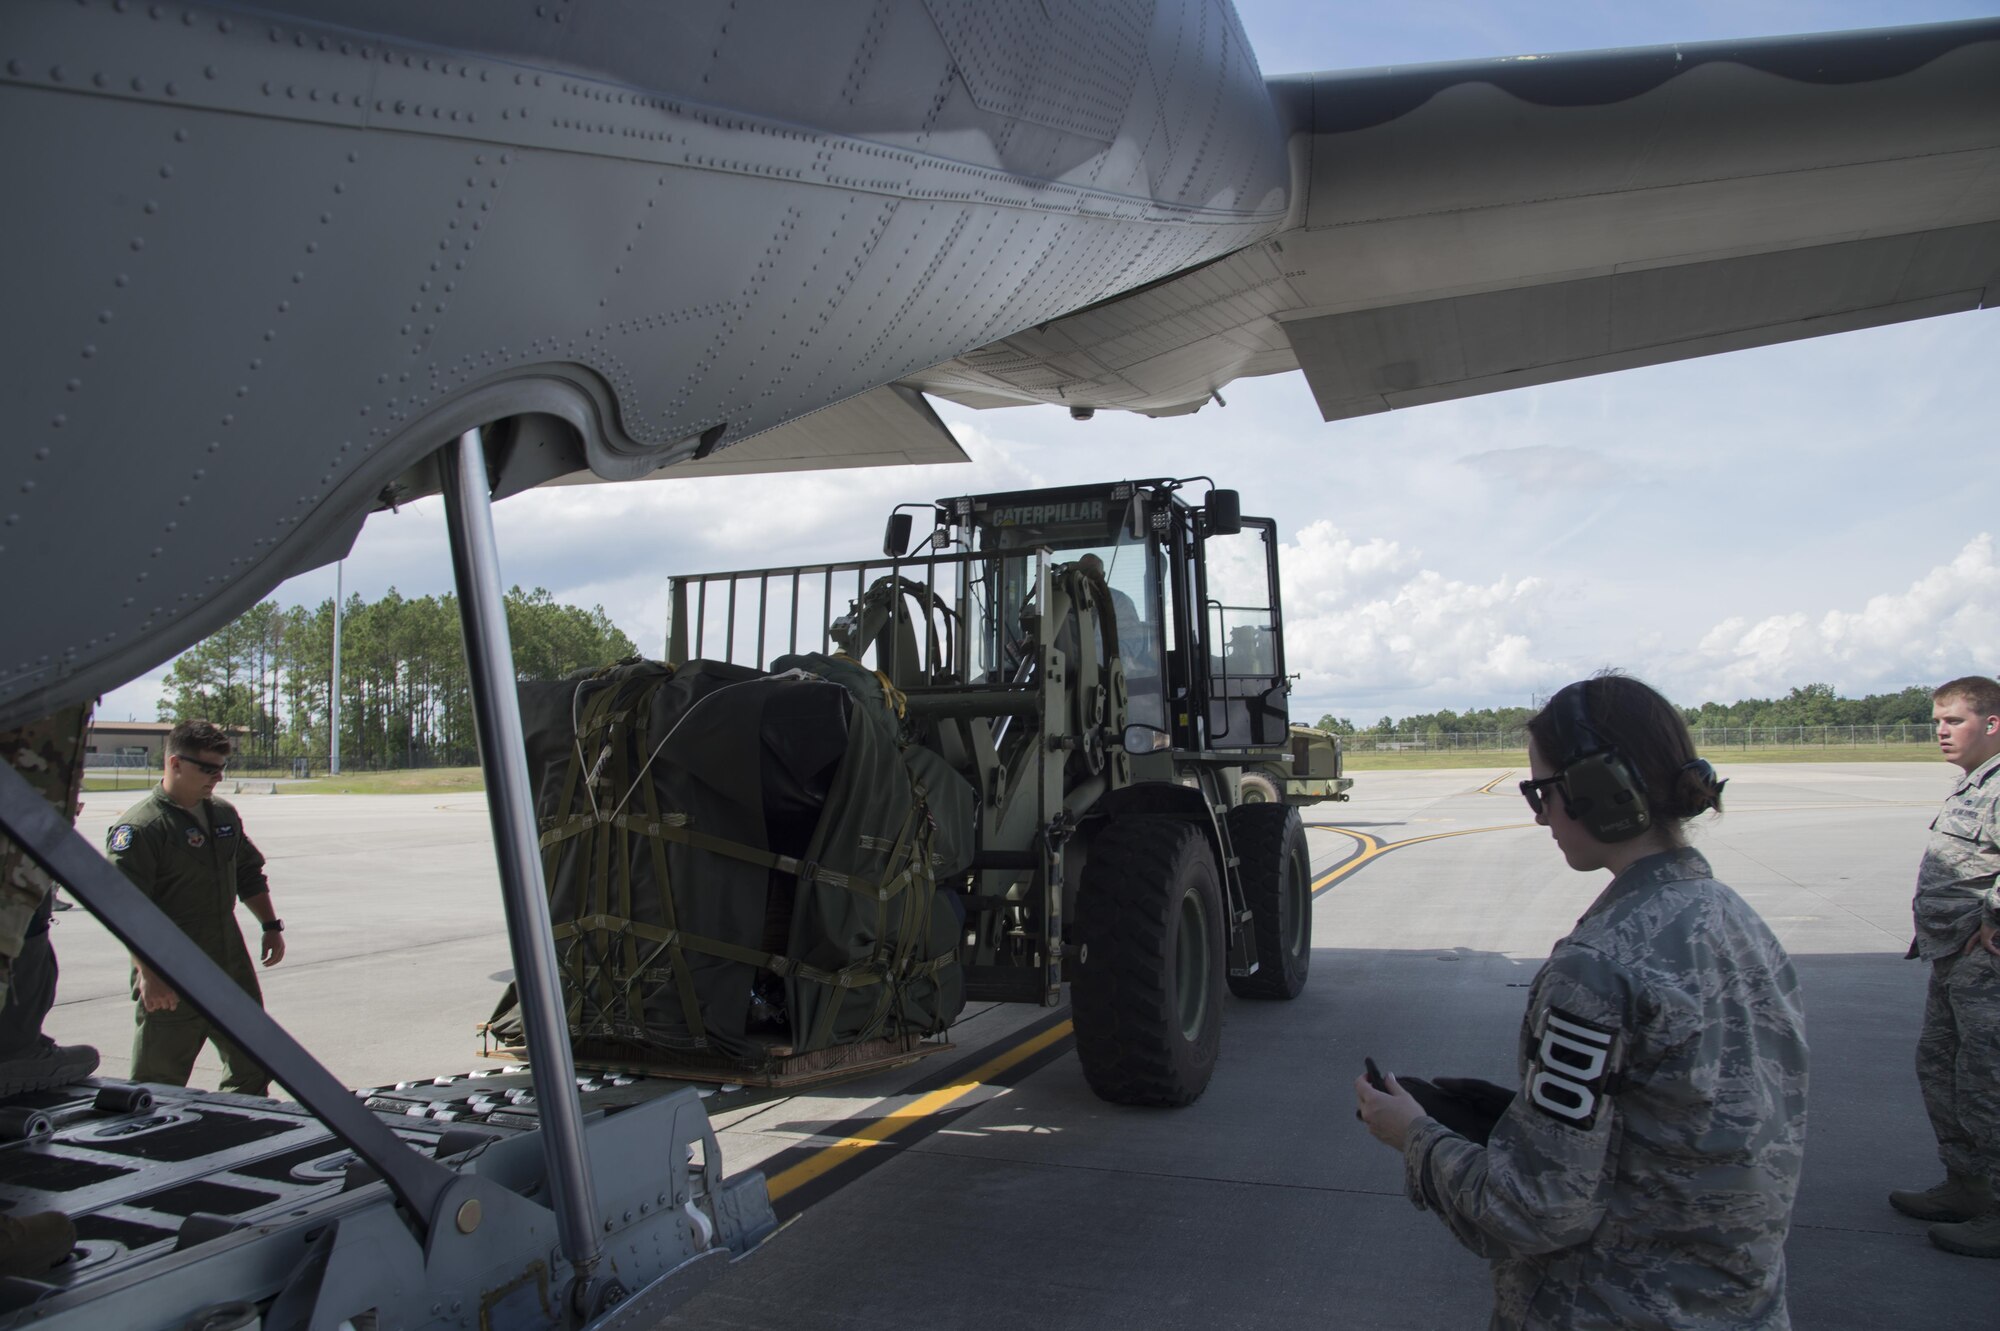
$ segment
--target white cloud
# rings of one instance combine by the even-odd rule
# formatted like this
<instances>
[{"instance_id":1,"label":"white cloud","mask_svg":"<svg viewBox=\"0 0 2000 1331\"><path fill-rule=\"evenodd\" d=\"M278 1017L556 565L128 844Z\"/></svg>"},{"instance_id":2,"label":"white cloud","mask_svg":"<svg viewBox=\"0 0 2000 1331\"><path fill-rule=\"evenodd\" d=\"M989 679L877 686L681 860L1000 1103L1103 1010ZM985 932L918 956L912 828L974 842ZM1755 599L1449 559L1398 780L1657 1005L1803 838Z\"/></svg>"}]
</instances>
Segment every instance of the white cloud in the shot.
<instances>
[{"instance_id":1,"label":"white cloud","mask_svg":"<svg viewBox=\"0 0 2000 1331\"><path fill-rule=\"evenodd\" d=\"M1754 621L1740 616L1722 620L1700 639L1696 659L1680 669L1700 697L1725 700L1778 694L1808 682L1827 682L1847 696L1889 690L1914 682L1935 682L1966 673L1991 673L2000 666L2000 573L1990 532L1974 536L1949 563L1932 568L1902 592L1873 595L1857 610L1830 609L1815 619L1803 611L1775 614Z\"/></svg>"},{"instance_id":2,"label":"white cloud","mask_svg":"<svg viewBox=\"0 0 2000 1331\"><path fill-rule=\"evenodd\" d=\"M1900 591L1870 595L1856 608L1793 610L1725 618L1694 638L1691 650L1667 632L1599 636L1569 652L1554 647L1549 625L1572 595L1544 577L1502 575L1490 582L1465 582L1425 566L1421 554L1379 537L1361 541L1319 521L1283 548L1289 665L1298 675L1294 710L1303 717L1329 712L1356 717L1531 701L1534 695L1608 665L1632 671L1684 703L1775 696L1808 682L1827 682L1849 697L2000 669L2000 570L1992 534L1983 532Z\"/></svg>"},{"instance_id":3,"label":"white cloud","mask_svg":"<svg viewBox=\"0 0 2000 1331\"><path fill-rule=\"evenodd\" d=\"M1464 707L1493 695L1524 697L1561 670L1536 648L1530 632L1540 620L1551 589L1541 578L1501 576L1489 583L1468 583L1421 566L1421 554L1380 538L1355 540L1324 520L1310 525L1282 548L1288 667L1298 675L1294 710L1299 716Z\"/></svg>"},{"instance_id":4,"label":"white cloud","mask_svg":"<svg viewBox=\"0 0 2000 1331\"><path fill-rule=\"evenodd\" d=\"M1300 530L1293 542L1282 544L1280 556L1288 617L1332 610L1349 600L1388 593L1413 570L1416 561L1396 542L1379 537L1359 542L1335 528L1329 520L1319 520Z\"/></svg>"}]
</instances>

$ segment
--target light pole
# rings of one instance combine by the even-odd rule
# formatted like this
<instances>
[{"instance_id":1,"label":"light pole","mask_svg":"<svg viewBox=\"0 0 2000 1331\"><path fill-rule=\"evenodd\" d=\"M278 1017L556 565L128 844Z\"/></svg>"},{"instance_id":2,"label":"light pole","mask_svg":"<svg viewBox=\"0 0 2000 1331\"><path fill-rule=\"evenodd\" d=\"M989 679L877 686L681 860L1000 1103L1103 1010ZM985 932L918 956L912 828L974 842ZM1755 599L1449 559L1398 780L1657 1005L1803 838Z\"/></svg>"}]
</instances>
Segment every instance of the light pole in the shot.
<instances>
[{"instance_id":1,"label":"light pole","mask_svg":"<svg viewBox=\"0 0 2000 1331\"><path fill-rule=\"evenodd\" d=\"M332 658L330 700L330 737L329 775L337 776L340 772L340 702L342 599L344 560L336 561L336 592L333 611Z\"/></svg>"}]
</instances>

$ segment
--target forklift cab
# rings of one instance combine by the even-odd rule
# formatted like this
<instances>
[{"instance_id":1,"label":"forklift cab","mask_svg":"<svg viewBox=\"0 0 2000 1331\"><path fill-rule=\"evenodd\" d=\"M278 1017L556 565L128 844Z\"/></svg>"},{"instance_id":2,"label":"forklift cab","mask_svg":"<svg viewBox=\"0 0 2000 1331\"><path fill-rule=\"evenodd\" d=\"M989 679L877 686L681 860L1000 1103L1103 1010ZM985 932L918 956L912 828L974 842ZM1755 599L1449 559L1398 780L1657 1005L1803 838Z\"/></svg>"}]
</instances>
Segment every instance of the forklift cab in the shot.
<instances>
[{"instance_id":1,"label":"forklift cab","mask_svg":"<svg viewBox=\"0 0 2000 1331\"><path fill-rule=\"evenodd\" d=\"M1033 613L1038 551L1048 551L1053 573L1070 566L1104 582L1111 602L1128 697L1127 722L1169 734L1175 749L1201 751L1282 746L1288 737L1281 606L1278 586L1275 525L1270 519L1239 517L1233 491L1209 490L1206 505L1192 506L1179 494L1183 481L1153 480L953 498L936 505L940 534L988 557L972 578L973 677L995 683L1019 682L1026 667L1022 648L1033 639L1022 618Z\"/></svg>"}]
</instances>

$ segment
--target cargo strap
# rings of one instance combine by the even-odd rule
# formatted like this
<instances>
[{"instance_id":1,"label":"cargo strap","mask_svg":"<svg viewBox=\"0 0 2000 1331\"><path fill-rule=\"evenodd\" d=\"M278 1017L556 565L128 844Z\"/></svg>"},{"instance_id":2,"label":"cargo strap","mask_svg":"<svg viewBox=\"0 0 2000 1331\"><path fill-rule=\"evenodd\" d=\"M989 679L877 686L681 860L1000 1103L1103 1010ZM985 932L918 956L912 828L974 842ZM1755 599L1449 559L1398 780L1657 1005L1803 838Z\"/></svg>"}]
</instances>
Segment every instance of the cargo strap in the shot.
<instances>
[{"instance_id":1,"label":"cargo strap","mask_svg":"<svg viewBox=\"0 0 2000 1331\"><path fill-rule=\"evenodd\" d=\"M902 891L917 874L914 862L882 884L822 866L811 860L802 860L694 830L686 814L672 813L659 816L623 815L581 813L557 820L545 820L540 845L546 852L565 840L607 825L638 836L673 841L796 876L804 886L818 883L851 891L864 898L885 901Z\"/></svg>"},{"instance_id":2,"label":"cargo strap","mask_svg":"<svg viewBox=\"0 0 2000 1331\"><path fill-rule=\"evenodd\" d=\"M905 860L905 868L883 884L694 830L683 813L652 817L577 814L553 823L541 838L545 849L595 828L607 826L647 838L657 856L662 842L673 841L796 876L802 889L818 884L841 888L884 905L893 897L902 898L902 923L892 931L886 918L877 922L882 934L898 936L898 946L833 973L788 958L677 930L632 924L620 933L654 941L671 950L686 949L771 970L782 978L795 978L837 989L852 990L892 982L882 990L860 1038L869 1038L884 1023L904 984L933 976L957 959L952 951L923 964L910 962L910 953L926 939L931 893L903 891L915 880L930 885L929 817L922 801L923 787L918 783L910 815L888 854L889 863ZM811 1047L822 1047L831 1040L840 1004L823 1003L809 1039ZM656 882L668 884L666 865L661 857ZM678 982L687 983L685 966L671 967ZM580 929L559 928L558 937L581 936ZM920 843L904 855L914 831ZM690 1029L699 1032L698 1015L690 1020Z\"/></svg>"},{"instance_id":3,"label":"cargo strap","mask_svg":"<svg viewBox=\"0 0 2000 1331\"><path fill-rule=\"evenodd\" d=\"M682 944L674 939L657 940L668 954L670 973L687 1031L697 1047L706 1047L708 1040L698 998ZM647 754L639 772L628 777L640 788L642 804L649 816L659 818L658 793L653 783L644 777L658 749L645 724L658 683L635 701L635 710L640 712L632 746L620 746L621 784L629 779L623 769L627 751ZM660 895L660 907L667 930L680 932L664 846L655 840L647 843ZM625 889L621 896L622 911L628 916L634 911L630 881L632 858L608 828L601 836L608 852L617 856ZM644 990L634 988L625 1000L636 1024L644 1026Z\"/></svg>"},{"instance_id":4,"label":"cargo strap","mask_svg":"<svg viewBox=\"0 0 2000 1331\"><path fill-rule=\"evenodd\" d=\"M928 963L912 963L912 954L927 946L935 885L931 845L936 826L927 809L927 789L905 761L902 765L912 799L903 824L892 840L866 834L861 839L861 848L883 854L887 864L904 864L893 891L857 892L878 902L876 937L898 939L893 948L879 948L867 964L886 978L854 1039L870 1039L882 1028L911 982L933 977L955 961L955 947ZM874 701L869 690L855 685L872 675L897 749L908 746L901 727L907 717L907 698L882 671L873 671L843 652L822 659L853 672L843 677L811 671L847 688L860 706ZM853 1017L840 1002L822 1003L808 1039L813 1047L822 1047L832 1039L836 1022ZM896 919L891 919L890 897L897 897ZM914 882L915 890L900 890Z\"/></svg>"},{"instance_id":5,"label":"cargo strap","mask_svg":"<svg viewBox=\"0 0 2000 1331\"><path fill-rule=\"evenodd\" d=\"M625 1026L644 1032L653 965L664 956L690 1040L699 1048L710 1044L686 956L695 953L770 971L783 978L834 991L819 1006L810 1032L796 1031L812 1047L827 1047L840 1024L843 1038L870 1039L896 1010L908 985L932 980L958 962L955 948L925 963L912 959L927 941L935 885L931 846L934 830L922 782L910 773L912 804L896 837L864 836L860 847L903 867L882 882L699 831L684 813L660 808L658 789L644 774L660 744L648 731L655 695L674 675L670 669L618 680L605 670L578 685L572 708L575 740L558 807L572 812L543 820L539 840L550 885L569 844L577 839L582 894L575 919L554 925L554 937L561 942L570 1020L579 1032L620 1034ZM686 931L677 920L666 848L674 842L794 876L801 892L825 885L877 903L876 936L898 941L837 970ZM645 839L663 919L658 924L635 922L632 871L639 853L627 838ZM880 688L878 703L892 719L905 715L905 698L881 672L871 672ZM640 806L628 813L599 796L606 791L625 791ZM839 994L873 989L860 1015Z\"/></svg>"},{"instance_id":6,"label":"cargo strap","mask_svg":"<svg viewBox=\"0 0 2000 1331\"><path fill-rule=\"evenodd\" d=\"M956 962L955 953L946 953L926 963L908 963L896 973L883 970L874 957L836 971L827 971L787 957L708 938L606 915L591 915L553 927L553 938L561 940L599 933L642 939L658 945L653 954L668 947L679 947L769 970L784 978L797 978L838 989L864 988L892 980L900 982L933 975Z\"/></svg>"},{"instance_id":7,"label":"cargo strap","mask_svg":"<svg viewBox=\"0 0 2000 1331\"><path fill-rule=\"evenodd\" d=\"M586 870L583 879L593 917L629 916L633 910L632 863L596 795L600 782L629 793L632 787L631 754L652 750L645 724L653 697L676 673L669 667L636 679L612 680L613 672L631 662L621 662L581 681L573 695L572 716L576 739L560 808L577 808L579 793L592 812L584 832L600 826L602 833L580 851ZM685 960L671 892L663 891L661 904L669 936L641 955L637 937L628 931L591 939L571 929L577 947L598 960L595 986L586 964L580 968L569 954L562 959L572 982L571 1021L587 1029L586 1007L594 1008L605 1025L615 1027L622 1011L628 1025L644 1028L645 994L640 978L664 949L690 1039L697 1048L708 1044L699 1004ZM541 838L548 881L553 886L562 838ZM665 859L657 842L652 843L657 881L667 884ZM639 781L647 810L657 815L656 795L649 782ZM597 945L606 942L620 954L613 965ZM603 684L584 701L586 686ZM615 873L616 901L611 900Z\"/></svg>"},{"instance_id":8,"label":"cargo strap","mask_svg":"<svg viewBox=\"0 0 2000 1331\"><path fill-rule=\"evenodd\" d=\"M887 857L889 863L905 862L902 878L918 877L922 889L900 894L900 920L891 924L888 892L878 894L877 938L895 937L899 940L893 950L880 947L865 965L888 981L879 991L857 1039L872 1039L879 1031L910 981L922 976L933 976L955 957L955 948L929 963L912 963L912 953L926 942L934 895L929 852L930 829L933 825L924 803L922 785L912 777L912 803ZM830 1042L842 1004L830 1001L822 1005L811 1038L816 1048Z\"/></svg>"}]
</instances>

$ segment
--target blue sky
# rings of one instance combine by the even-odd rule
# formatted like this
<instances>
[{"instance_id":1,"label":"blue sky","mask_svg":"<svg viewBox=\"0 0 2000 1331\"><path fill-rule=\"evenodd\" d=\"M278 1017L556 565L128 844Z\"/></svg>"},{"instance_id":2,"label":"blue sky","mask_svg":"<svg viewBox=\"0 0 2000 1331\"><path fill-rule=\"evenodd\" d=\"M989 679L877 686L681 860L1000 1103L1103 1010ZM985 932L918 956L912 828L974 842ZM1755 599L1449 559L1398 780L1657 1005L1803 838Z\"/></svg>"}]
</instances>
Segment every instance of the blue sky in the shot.
<instances>
[{"instance_id":1,"label":"blue sky","mask_svg":"<svg viewBox=\"0 0 2000 1331\"><path fill-rule=\"evenodd\" d=\"M1684 703L1767 695L1819 680L1850 696L2000 669L2000 572L1991 460L2000 405L2000 314L1989 310L1327 424L1298 374L1241 381L1225 392L1228 406L1165 422L1105 413L1083 424L1050 407L973 413L940 403L973 465L583 488L516 496L495 509L506 579L604 608L648 653L661 651L667 574L867 555L892 503L955 493L1140 475L1209 473L1242 491L1245 510L1277 517L1283 537L1295 715L1397 716L1438 709L1520 704L1604 665L1632 670ZM1266 74L1924 22L1980 15L1980 6L1925 2L1507 3L1238 3ZM345 569L348 592L443 592L451 582L438 500L371 519ZM103 716L153 716L158 672L106 697ZM315 602L333 594L332 568L286 583L279 600Z\"/></svg>"}]
</instances>

